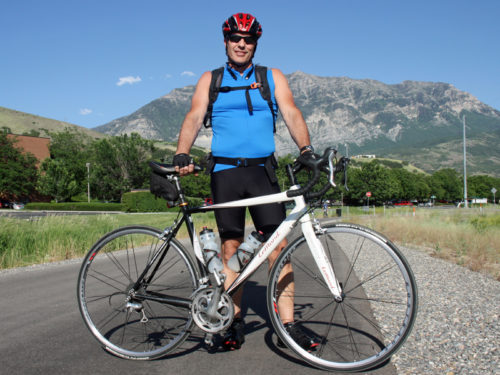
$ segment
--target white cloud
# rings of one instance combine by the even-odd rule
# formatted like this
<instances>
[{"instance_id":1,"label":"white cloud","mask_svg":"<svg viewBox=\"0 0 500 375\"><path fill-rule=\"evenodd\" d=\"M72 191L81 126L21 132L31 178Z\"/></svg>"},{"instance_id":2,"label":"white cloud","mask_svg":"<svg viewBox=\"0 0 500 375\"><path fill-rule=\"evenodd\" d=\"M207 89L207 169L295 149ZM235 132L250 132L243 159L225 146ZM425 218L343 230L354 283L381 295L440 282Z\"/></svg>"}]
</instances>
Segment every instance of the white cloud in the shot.
<instances>
[{"instance_id":1,"label":"white cloud","mask_svg":"<svg viewBox=\"0 0 500 375\"><path fill-rule=\"evenodd\" d=\"M80 108L80 114L83 115L88 115L92 113L93 111L90 109L86 108L82 108L81 110Z\"/></svg>"},{"instance_id":2,"label":"white cloud","mask_svg":"<svg viewBox=\"0 0 500 375\"><path fill-rule=\"evenodd\" d=\"M181 73L181 76L187 76L191 77L195 76L195 73L194 73L190 71L185 71Z\"/></svg>"},{"instance_id":3,"label":"white cloud","mask_svg":"<svg viewBox=\"0 0 500 375\"><path fill-rule=\"evenodd\" d=\"M118 82L116 84L117 86L121 86L125 84L134 84L142 81L142 80L139 76L135 77L131 76L127 76L125 77L120 77Z\"/></svg>"},{"instance_id":4,"label":"white cloud","mask_svg":"<svg viewBox=\"0 0 500 375\"><path fill-rule=\"evenodd\" d=\"M165 74L165 78L167 79L172 78L172 75L170 74Z\"/></svg>"}]
</instances>

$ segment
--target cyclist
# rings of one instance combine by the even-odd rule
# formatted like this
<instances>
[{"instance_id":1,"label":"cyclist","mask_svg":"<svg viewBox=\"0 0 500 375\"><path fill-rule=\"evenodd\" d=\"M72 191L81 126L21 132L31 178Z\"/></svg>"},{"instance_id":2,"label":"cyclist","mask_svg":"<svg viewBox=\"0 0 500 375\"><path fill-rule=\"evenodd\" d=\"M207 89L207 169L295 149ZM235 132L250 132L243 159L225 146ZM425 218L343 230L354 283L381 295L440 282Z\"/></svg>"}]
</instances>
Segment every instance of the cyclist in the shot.
<instances>
[{"instance_id":1,"label":"cyclist","mask_svg":"<svg viewBox=\"0 0 500 375\"><path fill-rule=\"evenodd\" d=\"M215 101L211 104L211 96L216 90L212 82L215 72L204 72L197 84L190 109L183 121L173 162L181 176L193 172L194 166L189 153L203 122L209 117L213 131L211 167L210 165L212 195L214 203L218 203L279 192L279 188L274 170L276 163L273 155L275 150L274 129L278 106L293 139L304 157L314 157L307 126L300 111L296 106L286 78L279 69L268 69L266 73L267 82L261 78L263 89L270 91L271 97L266 100L258 87L256 76L258 68L253 64L253 58L263 29L255 17L247 13L236 13L223 22L222 28L227 59L219 85L226 89L219 91ZM245 208L231 208L214 211L222 246L221 250L226 278L225 287L229 287L238 275L226 266L228 261L243 241L245 222ZM250 211L256 229L262 232L267 240L285 217L285 210L282 204L251 206ZM235 306L235 318L222 343L226 350L239 349L244 341L244 325L241 309L242 288L232 296ZM317 344L293 324L293 300L283 298L278 301L280 315L291 335L308 350ZM289 265L280 276L289 290L293 290L293 271ZM285 239L269 258L269 268L286 244Z\"/></svg>"}]
</instances>

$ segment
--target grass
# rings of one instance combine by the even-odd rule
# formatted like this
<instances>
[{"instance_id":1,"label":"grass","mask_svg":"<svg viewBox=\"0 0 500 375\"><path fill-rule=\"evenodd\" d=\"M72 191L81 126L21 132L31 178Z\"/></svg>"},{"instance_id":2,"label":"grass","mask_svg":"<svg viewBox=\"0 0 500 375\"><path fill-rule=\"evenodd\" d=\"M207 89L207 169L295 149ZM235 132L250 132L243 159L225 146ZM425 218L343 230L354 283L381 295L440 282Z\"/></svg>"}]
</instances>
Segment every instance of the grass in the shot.
<instances>
[{"instance_id":1,"label":"grass","mask_svg":"<svg viewBox=\"0 0 500 375\"><path fill-rule=\"evenodd\" d=\"M416 208L415 213L407 207L388 209L377 208L374 215L373 209L367 212L360 208L349 207L349 215L345 206L343 212L343 220L362 224L382 233L398 245L415 247L435 256L464 266L474 271L480 272L500 281L500 211L489 209L432 209ZM157 214L125 214L69 216L49 216L33 220L23 220L0 217L0 269L9 268L82 257L98 239L106 233L124 225L140 224L163 228L171 224L178 214L172 213L161 213ZM195 226L199 231L204 226L216 228L213 213L194 215ZM188 237L184 227L178 237ZM317 217L322 217L322 210L317 210Z\"/></svg>"},{"instance_id":2,"label":"grass","mask_svg":"<svg viewBox=\"0 0 500 375\"><path fill-rule=\"evenodd\" d=\"M108 232L125 225L140 224L163 228L171 224L176 217L177 213L163 213L161 214L132 214L65 216L49 216L32 220L23 220L0 217L0 269L10 268L64 260L82 257L98 239ZM204 226L216 227L213 213L208 213L204 215L194 215L195 228L200 229ZM187 230L183 227L178 237L187 237Z\"/></svg>"},{"instance_id":3,"label":"grass","mask_svg":"<svg viewBox=\"0 0 500 375\"><path fill-rule=\"evenodd\" d=\"M466 267L474 271L480 272L500 281L500 212L492 209L485 210L473 209L449 209L445 210L433 209L420 209L416 208L414 216L411 210L386 210L386 214L350 216L347 221L362 224L382 233L398 245L416 247L425 251L433 256L447 260Z\"/></svg>"}]
</instances>

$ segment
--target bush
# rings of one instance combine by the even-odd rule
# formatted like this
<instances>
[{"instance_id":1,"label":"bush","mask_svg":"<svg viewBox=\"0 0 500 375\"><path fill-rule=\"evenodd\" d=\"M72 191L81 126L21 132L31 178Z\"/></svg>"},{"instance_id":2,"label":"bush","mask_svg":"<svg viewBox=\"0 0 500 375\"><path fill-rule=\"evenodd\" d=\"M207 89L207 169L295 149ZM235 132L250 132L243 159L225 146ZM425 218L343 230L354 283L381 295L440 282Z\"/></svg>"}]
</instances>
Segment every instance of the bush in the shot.
<instances>
[{"instance_id":1,"label":"bush","mask_svg":"<svg viewBox=\"0 0 500 375\"><path fill-rule=\"evenodd\" d=\"M130 192L122 195L122 204L125 212L162 212L170 210L166 206L166 201L162 199L156 199L154 195L149 192Z\"/></svg>"},{"instance_id":2,"label":"bush","mask_svg":"<svg viewBox=\"0 0 500 375\"><path fill-rule=\"evenodd\" d=\"M177 211L178 207L168 208L165 200L156 197L148 191L144 191L142 192L132 192L126 193L122 195L122 200L123 210L127 212L158 212ZM198 206L202 204L202 199L198 198L194 198L188 197L187 199L189 206Z\"/></svg>"},{"instance_id":3,"label":"bush","mask_svg":"<svg viewBox=\"0 0 500 375\"><path fill-rule=\"evenodd\" d=\"M49 211L52 210L69 211L122 211L123 207L121 203L103 203L93 202L89 203L85 202L74 202L52 203L35 202L33 203L28 203L25 207L26 209L39 210L45 210Z\"/></svg>"}]
</instances>

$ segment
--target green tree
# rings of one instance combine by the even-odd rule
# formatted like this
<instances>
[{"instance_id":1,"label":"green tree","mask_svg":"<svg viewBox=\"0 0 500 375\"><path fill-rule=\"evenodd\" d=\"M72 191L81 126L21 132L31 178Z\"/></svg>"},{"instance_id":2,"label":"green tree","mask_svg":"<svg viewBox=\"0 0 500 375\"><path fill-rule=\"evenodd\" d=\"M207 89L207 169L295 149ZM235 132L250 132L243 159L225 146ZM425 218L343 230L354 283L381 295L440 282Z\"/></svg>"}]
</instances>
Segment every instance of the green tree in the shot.
<instances>
[{"instance_id":1,"label":"green tree","mask_svg":"<svg viewBox=\"0 0 500 375\"><path fill-rule=\"evenodd\" d=\"M490 198L488 200L492 201L494 197L493 193L491 191L492 188L494 188L498 191L500 191L500 179L491 176L483 175L475 175L467 178L468 197ZM500 196L499 192L496 196Z\"/></svg>"},{"instance_id":2,"label":"green tree","mask_svg":"<svg viewBox=\"0 0 500 375\"><path fill-rule=\"evenodd\" d=\"M63 202L69 200L72 196L76 195L82 191L82 186L75 175L67 165L64 159L47 159L42 165L42 174L39 180L39 191L43 194L53 197L58 202Z\"/></svg>"},{"instance_id":3,"label":"green tree","mask_svg":"<svg viewBox=\"0 0 500 375\"><path fill-rule=\"evenodd\" d=\"M430 185L431 194L435 195L438 200L454 201L462 198L463 194L463 185L460 179L458 172L456 170L449 168L439 170L432 175L429 181Z\"/></svg>"},{"instance_id":4,"label":"green tree","mask_svg":"<svg viewBox=\"0 0 500 375\"><path fill-rule=\"evenodd\" d=\"M124 135L107 139L103 139L93 142L91 149L91 165L90 169L91 181L91 195L96 196L100 199L116 201L120 200L122 194L136 188L149 188L149 183L150 169L147 162L152 159L153 154L156 150L152 141L143 139L137 134L134 133L130 135Z\"/></svg>"},{"instance_id":5,"label":"green tree","mask_svg":"<svg viewBox=\"0 0 500 375\"><path fill-rule=\"evenodd\" d=\"M380 165L378 161L375 160L368 163L363 164L361 168L351 168L348 173L348 185L350 190L347 194L347 198L353 203L359 203L366 200L366 192L371 192L370 202L377 204L381 204L385 201L390 200L399 195L400 189L400 185L394 176L390 173L388 169Z\"/></svg>"},{"instance_id":6,"label":"green tree","mask_svg":"<svg viewBox=\"0 0 500 375\"><path fill-rule=\"evenodd\" d=\"M196 175L190 175L183 177L181 181L183 190L186 196L191 197L195 197L204 199L211 196L210 177L203 172Z\"/></svg>"},{"instance_id":7,"label":"green tree","mask_svg":"<svg viewBox=\"0 0 500 375\"><path fill-rule=\"evenodd\" d=\"M407 200L417 200L421 201L428 200L430 196L430 189L427 183L427 177L423 174L414 172L410 172L406 170L401 168L400 168L390 170L390 172L399 183L400 184L400 188L398 196L393 198L397 198Z\"/></svg>"},{"instance_id":8,"label":"green tree","mask_svg":"<svg viewBox=\"0 0 500 375\"><path fill-rule=\"evenodd\" d=\"M44 194L54 197L58 202L67 201L73 196L85 191L87 178L87 174L86 163L89 157L89 153L88 148L91 141L90 137L73 129L66 128L63 132L50 134L51 138L50 150L51 158L44 161L41 166L42 174L39 185L39 190Z\"/></svg>"},{"instance_id":9,"label":"green tree","mask_svg":"<svg viewBox=\"0 0 500 375\"><path fill-rule=\"evenodd\" d=\"M38 175L38 171L36 167L37 160L31 153L22 153L19 149L15 147L15 140L7 137L6 133L0 133L0 197L12 200L25 199L36 191Z\"/></svg>"}]
</instances>

